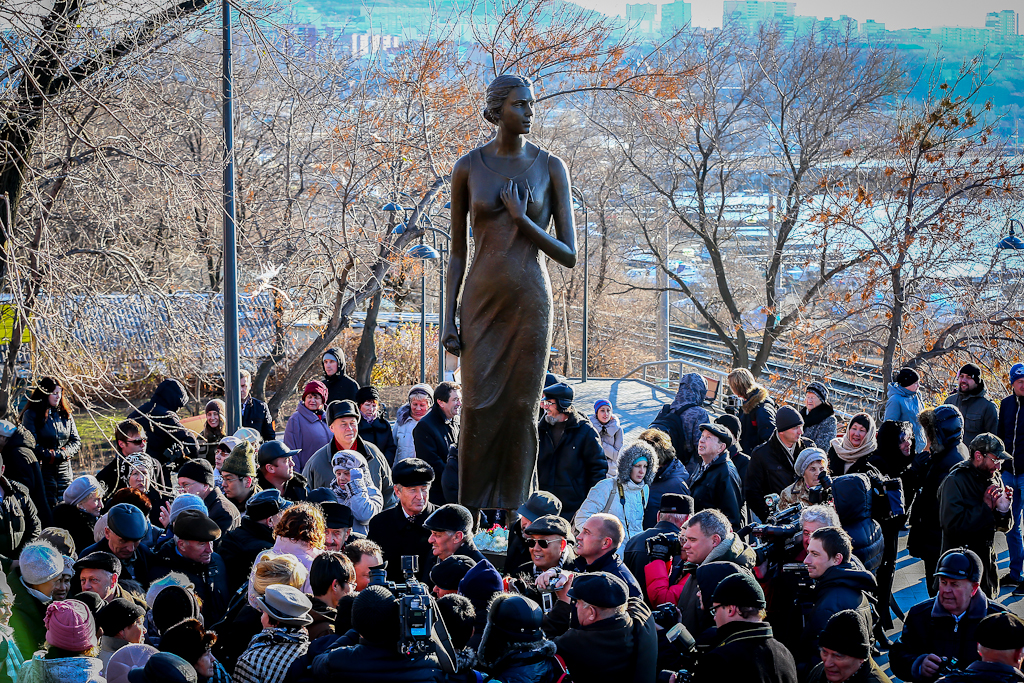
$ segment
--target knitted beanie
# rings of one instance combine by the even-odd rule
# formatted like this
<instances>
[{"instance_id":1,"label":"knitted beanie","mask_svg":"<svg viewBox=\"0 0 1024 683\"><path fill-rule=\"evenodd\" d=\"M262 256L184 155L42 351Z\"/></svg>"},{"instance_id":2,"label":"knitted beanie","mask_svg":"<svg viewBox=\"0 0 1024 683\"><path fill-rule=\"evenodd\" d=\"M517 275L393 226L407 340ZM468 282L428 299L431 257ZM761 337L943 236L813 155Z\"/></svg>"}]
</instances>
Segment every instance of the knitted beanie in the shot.
<instances>
[{"instance_id":1,"label":"knitted beanie","mask_svg":"<svg viewBox=\"0 0 1024 683\"><path fill-rule=\"evenodd\" d=\"M249 441L244 441L234 447L228 456L223 462L220 469L221 473L229 473L234 474L240 477L257 477L257 468L255 460L255 448Z\"/></svg>"},{"instance_id":2,"label":"knitted beanie","mask_svg":"<svg viewBox=\"0 0 1024 683\"><path fill-rule=\"evenodd\" d=\"M64 561L59 552L47 542L39 541L26 545L20 554L19 561L20 570L26 584L34 586L44 584L61 575L64 569Z\"/></svg>"},{"instance_id":3,"label":"knitted beanie","mask_svg":"<svg viewBox=\"0 0 1024 683\"><path fill-rule=\"evenodd\" d=\"M181 494L174 499L171 505L169 516L172 524L179 514L186 510L201 510L204 514L208 513L207 507L202 499L193 494Z\"/></svg>"},{"instance_id":4,"label":"knitted beanie","mask_svg":"<svg viewBox=\"0 0 1024 683\"><path fill-rule=\"evenodd\" d=\"M854 610L844 610L833 614L819 636L819 646L858 659L868 659L870 655L870 647L871 641L868 628L860 614Z\"/></svg>"},{"instance_id":5,"label":"knitted beanie","mask_svg":"<svg viewBox=\"0 0 1024 683\"><path fill-rule=\"evenodd\" d=\"M96 627L92 613L86 605L74 599L54 602L48 605L44 619L44 624L46 628L46 642L53 646L72 652L83 652L97 646Z\"/></svg>"}]
</instances>

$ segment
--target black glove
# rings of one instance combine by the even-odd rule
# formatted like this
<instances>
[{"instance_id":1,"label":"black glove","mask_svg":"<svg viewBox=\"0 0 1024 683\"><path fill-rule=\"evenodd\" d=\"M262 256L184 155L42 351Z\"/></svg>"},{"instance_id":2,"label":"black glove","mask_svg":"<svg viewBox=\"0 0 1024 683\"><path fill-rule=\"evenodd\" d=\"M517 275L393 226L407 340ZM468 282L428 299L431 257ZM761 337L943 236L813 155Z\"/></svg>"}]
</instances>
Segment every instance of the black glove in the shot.
<instances>
[{"instance_id":1,"label":"black glove","mask_svg":"<svg viewBox=\"0 0 1024 683\"><path fill-rule=\"evenodd\" d=\"M666 561L673 557L681 553L681 546L677 534L671 534L663 533L654 536L647 540L647 549L651 561Z\"/></svg>"}]
</instances>

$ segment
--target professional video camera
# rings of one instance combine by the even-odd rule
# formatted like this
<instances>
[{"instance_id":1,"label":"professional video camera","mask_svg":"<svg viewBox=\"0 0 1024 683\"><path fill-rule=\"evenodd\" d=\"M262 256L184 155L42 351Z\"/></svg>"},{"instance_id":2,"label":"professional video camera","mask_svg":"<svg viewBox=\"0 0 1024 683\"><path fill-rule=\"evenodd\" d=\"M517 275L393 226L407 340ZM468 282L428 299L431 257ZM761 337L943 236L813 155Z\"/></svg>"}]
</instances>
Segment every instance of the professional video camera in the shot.
<instances>
[{"instance_id":1,"label":"professional video camera","mask_svg":"<svg viewBox=\"0 0 1024 683\"><path fill-rule=\"evenodd\" d=\"M796 555L801 533L800 516L801 506L797 504L783 510L778 510L779 500L778 494L765 495L765 501L772 512L764 524L749 524L738 532L741 537L747 537L756 555L758 565L767 564L761 581L767 581L778 574L780 567Z\"/></svg>"},{"instance_id":2,"label":"professional video camera","mask_svg":"<svg viewBox=\"0 0 1024 683\"><path fill-rule=\"evenodd\" d=\"M442 642L450 644L447 633L425 584L418 581L416 577L418 570L418 556L402 555L402 569L405 580L404 584L387 581L387 562L369 570L368 585L378 585L386 587L398 600L401 626L401 636L398 646L399 652L407 656L418 654L442 654L437 651L441 644L435 640L439 631L443 632Z\"/></svg>"},{"instance_id":3,"label":"professional video camera","mask_svg":"<svg viewBox=\"0 0 1024 683\"><path fill-rule=\"evenodd\" d=\"M646 539L646 548L649 555L664 555L670 558L680 555L682 550L680 538L678 533L661 533Z\"/></svg>"},{"instance_id":4,"label":"professional video camera","mask_svg":"<svg viewBox=\"0 0 1024 683\"><path fill-rule=\"evenodd\" d=\"M812 505L821 504L829 504L833 501L832 480L827 471L823 470L819 474L818 478L819 484L808 489L808 495L809 501Z\"/></svg>"},{"instance_id":5,"label":"professional video camera","mask_svg":"<svg viewBox=\"0 0 1024 683\"><path fill-rule=\"evenodd\" d=\"M666 639L673 647L679 656L679 669L675 671L664 670L659 673L657 679L658 683L667 683L674 680L675 683L692 683L698 652L695 639L681 623L677 623L666 632Z\"/></svg>"}]
</instances>

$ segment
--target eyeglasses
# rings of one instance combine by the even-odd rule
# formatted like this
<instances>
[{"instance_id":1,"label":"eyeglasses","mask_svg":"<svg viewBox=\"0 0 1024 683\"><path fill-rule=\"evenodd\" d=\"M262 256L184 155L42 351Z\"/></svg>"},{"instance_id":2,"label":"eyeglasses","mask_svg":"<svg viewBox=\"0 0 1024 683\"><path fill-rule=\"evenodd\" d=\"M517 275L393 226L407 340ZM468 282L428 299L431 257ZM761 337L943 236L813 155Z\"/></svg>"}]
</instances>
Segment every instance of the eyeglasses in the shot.
<instances>
[{"instance_id":1,"label":"eyeglasses","mask_svg":"<svg viewBox=\"0 0 1024 683\"><path fill-rule=\"evenodd\" d=\"M714 618L718 609L719 609L725 606L723 605L718 604L720 605L713 605L710 609L709 607L709 612L712 618Z\"/></svg>"},{"instance_id":2,"label":"eyeglasses","mask_svg":"<svg viewBox=\"0 0 1024 683\"><path fill-rule=\"evenodd\" d=\"M127 442L136 445L141 445L147 443L147 438L138 438L136 439L131 439Z\"/></svg>"},{"instance_id":3,"label":"eyeglasses","mask_svg":"<svg viewBox=\"0 0 1024 683\"><path fill-rule=\"evenodd\" d=\"M546 398L541 400L541 405L552 405L556 403L556 401L552 399L546 399Z\"/></svg>"},{"instance_id":4,"label":"eyeglasses","mask_svg":"<svg viewBox=\"0 0 1024 683\"><path fill-rule=\"evenodd\" d=\"M542 549L546 549L553 544L560 543L560 541L549 540L539 539L526 539L525 544L527 547L532 549L533 547L538 546Z\"/></svg>"}]
</instances>

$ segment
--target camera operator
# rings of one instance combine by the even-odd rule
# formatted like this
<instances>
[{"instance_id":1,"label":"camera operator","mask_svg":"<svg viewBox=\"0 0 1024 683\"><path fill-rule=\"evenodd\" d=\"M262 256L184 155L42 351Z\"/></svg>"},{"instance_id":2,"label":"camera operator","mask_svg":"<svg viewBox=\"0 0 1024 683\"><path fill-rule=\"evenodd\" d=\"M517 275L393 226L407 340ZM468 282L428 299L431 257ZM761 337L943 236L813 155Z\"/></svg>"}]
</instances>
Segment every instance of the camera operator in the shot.
<instances>
[{"instance_id":1,"label":"camera operator","mask_svg":"<svg viewBox=\"0 0 1024 683\"><path fill-rule=\"evenodd\" d=\"M650 598L645 577L646 567L656 559L655 567L663 570L657 576L667 581L672 558L679 556L681 549L680 534L683 526L694 511L694 500L689 496L673 493L665 493L660 502L656 525L628 541L625 547L623 561L632 574L640 581L645 598ZM651 555L652 542L657 539L655 543L657 558ZM649 604L658 604L662 601L649 600Z\"/></svg>"},{"instance_id":2,"label":"camera operator","mask_svg":"<svg viewBox=\"0 0 1024 683\"><path fill-rule=\"evenodd\" d=\"M818 660L818 638L831 615L843 610L857 610L870 632L872 622L869 597L876 590L876 581L871 573L851 563L852 543L848 534L839 527L822 527L811 534L804 563L814 584L811 596L812 604L804 616L804 624L799 645L794 652L800 671L808 671Z\"/></svg>"},{"instance_id":3,"label":"camera operator","mask_svg":"<svg viewBox=\"0 0 1024 683\"><path fill-rule=\"evenodd\" d=\"M368 683L402 681L422 682L442 680L442 673L434 656L421 654L406 655L399 652L398 647L401 636L401 619L399 602L389 589L382 585L370 585L358 594L352 607L352 627L359 637L359 644L339 647L313 659L312 670L317 679L339 682Z\"/></svg>"},{"instance_id":4,"label":"camera operator","mask_svg":"<svg viewBox=\"0 0 1024 683\"><path fill-rule=\"evenodd\" d=\"M941 683L1019 683L1024 680L1024 673L1021 668L1024 657L1024 621L1012 613L1002 613L984 618L976 630L977 648L980 659L967 666L966 670L950 674L940 679ZM958 661L957 668L963 668Z\"/></svg>"},{"instance_id":5,"label":"camera operator","mask_svg":"<svg viewBox=\"0 0 1024 683\"><path fill-rule=\"evenodd\" d=\"M743 505L742 482L735 464L730 460L728 449L733 440L731 432L722 425L707 423L699 425L700 437L697 446L697 452L700 457L699 468L690 479L689 486L696 510L717 509L724 513L735 529L743 526Z\"/></svg>"},{"instance_id":6,"label":"camera operator","mask_svg":"<svg viewBox=\"0 0 1024 683\"><path fill-rule=\"evenodd\" d=\"M969 447L972 459L955 464L939 489L939 520L942 527L942 550L964 546L978 554L983 564L982 590L991 598L998 598L999 585L994 548L995 531L1009 531L1012 524L1010 513L1013 491L1011 487L1004 487L999 472L1003 462L1012 458L1004 451L1003 442L993 434L984 433L975 437Z\"/></svg>"},{"instance_id":7,"label":"camera operator","mask_svg":"<svg viewBox=\"0 0 1024 683\"><path fill-rule=\"evenodd\" d=\"M780 642L773 637L772 626L765 621L765 598L762 588L751 575L739 573L727 577L720 582L712 597L710 611L717 627L714 646L699 658L694 678L694 683L714 683L724 676L729 680L753 683L797 683L796 664L790 651Z\"/></svg>"},{"instance_id":8,"label":"camera operator","mask_svg":"<svg viewBox=\"0 0 1024 683\"><path fill-rule=\"evenodd\" d=\"M937 596L914 605L906 614L901 637L890 649L890 663L893 673L904 681L934 681L939 675L944 662L956 659L958 669L978 659L975 635L981 621L988 615L1007 612L1003 606L988 599L980 587L984 571L982 560L972 550L954 549L943 554L934 573L939 584Z\"/></svg>"},{"instance_id":9,"label":"camera operator","mask_svg":"<svg viewBox=\"0 0 1024 683\"><path fill-rule=\"evenodd\" d=\"M687 568L690 572L694 572L698 566L717 561L731 562L747 572L753 572L757 560L754 551L733 532L727 518L718 510L704 510L692 516L688 521L684 534L683 550L686 556ZM693 634L699 634L704 630L700 627L708 621L701 616L702 608L698 592L697 580L689 579L684 584L677 604L682 616L682 624Z\"/></svg>"},{"instance_id":10,"label":"camera operator","mask_svg":"<svg viewBox=\"0 0 1024 683\"><path fill-rule=\"evenodd\" d=\"M640 598L630 598L627 586L620 578L606 572L571 575L568 584L559 594L559 603L565 605L571 599L575 601L576 626L554 639L557 650L574 681L655 681L658 648L654 622L650 611Z\"/></svg>"},{"instance_id":11,"label":"camera operator","mask_svg":"<svg viewBox=\"0 0 1024 683\"><path fill-rule=\"evenodd\" d=\"M806 683L891 683L891 679L885 674L871 656L870 647L871 643L870 628L864 621L863 616L855 610L843 610L831 616L821 633L819 639L819 661L809 673Z\"/></svg>"}]
</instances>

